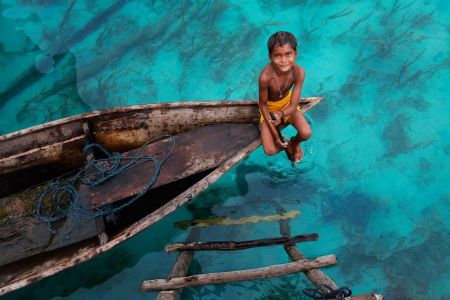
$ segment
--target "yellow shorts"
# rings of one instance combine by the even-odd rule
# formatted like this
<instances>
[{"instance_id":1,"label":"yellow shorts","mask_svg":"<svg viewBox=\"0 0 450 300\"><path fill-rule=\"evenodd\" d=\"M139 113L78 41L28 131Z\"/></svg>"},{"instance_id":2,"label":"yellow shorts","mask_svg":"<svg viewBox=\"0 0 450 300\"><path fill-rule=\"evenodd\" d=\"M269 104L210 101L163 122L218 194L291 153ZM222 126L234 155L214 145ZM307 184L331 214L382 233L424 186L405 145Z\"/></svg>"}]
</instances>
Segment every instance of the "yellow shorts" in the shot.
<instances>
[{"instance_id":1,"label":"yellow shorts","mask_svg":"<svg viewBox=\"0 0 450 300\"><path fill-rule=\"evenodd\" d=\"M267 101L267 106L270 112L274 112L282 110L286 108L290 105L290 103L292 92L290 91L286 97L278 101ZM264 118L262 114L260 116L260 122L261 124L264 120ZM289 116L285 116L284 119L283 117L285 124L289 118ZM298 106L297 110L300 111L300 106Z\"/></svg>"}]
</instances>

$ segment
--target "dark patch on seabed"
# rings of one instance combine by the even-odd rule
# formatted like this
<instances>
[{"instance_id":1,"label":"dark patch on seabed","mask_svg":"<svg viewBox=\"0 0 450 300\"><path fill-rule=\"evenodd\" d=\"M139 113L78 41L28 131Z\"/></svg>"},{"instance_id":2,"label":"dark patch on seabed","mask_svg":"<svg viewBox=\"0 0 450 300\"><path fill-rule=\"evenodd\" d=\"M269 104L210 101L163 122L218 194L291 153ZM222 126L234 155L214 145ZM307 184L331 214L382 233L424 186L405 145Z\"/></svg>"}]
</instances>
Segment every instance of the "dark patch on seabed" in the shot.
<instances>
[{"instance_id":1,"label":"dark patch on seabed","mask_svg":"<svg viewBox=\"0 0 450 300\"><path fill-rule=\"evenodd\" d=\"M338 182L344 182L349 180L353 180L354 175L346 162L341 158L346 156L347 154L344 149L343 145L348 143L348 141L343 141L343 142L332 147L329 151L327 155L328 175L335 179Z\"/></svg>"},{"instance_id":2,"label":"dark patch on seabed","mask_svg":"<svg viewBox=\"0 0 450 300\"><path fill-rule=\"evenodd\" d=\"M266 186L270 188L277 189L283 189L291 186L297 184L300 179L296 176L297 171L293 169L280 169L280 167L275 166L271 163L269 163L265 171L258 173L262 183ZM288 164L288 162L285 163Z\"/></svg>"},{"instance_id":3,"label":"dark patch on seabed","mask_svg":"<svg viewBox=\"0 0 450 300\"><path fill-rule=\"evenodd\" d=\"M423 299L427 297L430 286L439 279L449 275L448 266L444 263L439 263L445 261L449 258L450 248L450 232L447 227L439 226L433 226L433 228L424 242L416 246L392 252L395 253L387 259L383 264L383 269L386 276L390 282L385 295L387 299ZM414 285L409 285L408 282L414 282Z\"/></svg>"},{"instance_id":4,"label":"dark patch on seabed","mask_svg":"<svg viewBox=\"0 0 450 300\"><path fill-rule=\"evenodd\" d=\"M237 177L236 179L238 187L239 193L240 195L244 195L248 194L248 183L246 179L246 175L253 173L262 172L266 170L266 168L260 165L259 165L244 161L239 164L238 165L236 169Z\"/></svg>"},{"instance_id":5,"label":"dark patch on seabed","mask_svg":"<svg viewBox=\"0 0 450 300\"><path fill-rule=\"evenodd\" d=\"M343 229L348 235L351 240L354 236L354 232L360 235L364 233L371 219L372 214L377 208L377 204L373 199L358 191L354 191L347 196L342 197L342 196L334 194L330 194L327 199L323 201L322 216L325 222L336 222L340 223Z\"/></svg>"},{"instance_id":6,"label":"dark patch on seabed","mask_svg":"<svg viewBox=\"0 0 450 300\"><path fill-rule=\"evenodd\" d=\"M219 185L214 185L209 187L207 191L202 193L193 200L194 201L188 203L187 206L188 211L192 214L192 219L206 219L218 217L224 217L216 215L213 211L213 207L222 205L229 197L239 196L239 192L231 181L227 186L227 183L223 181L223 184Z\"/></svg>"},{"instance_id":7,"label":"dark patch on seabed","mask_svg":"<svg viewBox=\"0 0 450 300\"><path fill-rule=\"evenodd\" d=\"M324 97L325 101L325 102L318 105L312 110L306 113L307 116L312 116L310 117L316 121L314 122L320 123L325 122L336 109L334 101L333 101L335 98L333 94L329 92L324 93L318 92L314 94L316 94Z\"/></svg>"},{"instance_id":8,"label":"dark patch on seabed","mask_svg":"<svg viewBox=\"0 0 450 300\"><path fill-rule=\"evenodd\" d=\"M383 138L386 142L387 151L386 156L393 156L401 154L406 152L412 148L412 146L407 133L406 130L409 126L410 119L406 116L402 115L399 115L394 118L394 120L385 127L383 134Z\"/></svg>"},{"instance_id":9,"label":"dark patch on seabed","mask_svg":"<svg viewBox=\"0 0 450 300\"><path fill-rule=\"evenodd\" d=\"M403 104L413 108L418 111L420 112L424 112L428 110L431 106L430 102L426 100L421 96L415 96L417 97L409 96L402 101L400 101L400 104Z\"/></svg>"},{"instance_id":10,"label":"dark patch on seabed","mask_svg":"<svg viewBox=\"0 0 450 300\"><path fill-rule=\"evenodd\" d=\"M72 53L69 52L56 56L56 60L60 56L62 56L60 67L66 71L65 79L56 81L52 88L54 88L54 91L48 91L44 92L47 96L32 98L31 101L26 102L18 112L16 117L18 122L21 123L29 122L29 120L36 120L44 114L44 122L49 121L57 117L61 118L85 112L91 111L92 109L82 98L79 94L76 84L77 72L76 65L76 58ZM49 95L52 95L57 94L57 101L50 99ZM42 109L46 107L46 111Z\"/></svg>"},{"instance_id":11,"label":"dark patch on seabed","mask_svg":"<svg viewBox=\"0 0 450 300\"><path fill-rule=\"evenodd\" d=\"M450 155L450 144L446 144L445 146L444 144L443 150L446 155Z\"/></svg>"},{"instance_id":12,"label":"dark patch on seabed","mask_svg":"<svg viewBox=\"0 0 450 300\"><path fill-rule=\"evenodd\" d=\"M385 232L375 240L367 240L363 238L354 238L340 250L340 271L345 277L348 285L358 284L366 273L378 265L382 266L384 276L389 280L384 293L385 299L449 299L450 295L446 294L433 297L430 291L430 287L441 279L450 276L450 272L444 262L450 258L450 228L446 216L450 210L449 199L443 197L438 203L422 211L422 218L418 222L415 229L410 236L405 237L393 232ZM442 210L436 207L447 208Z\"/></svg>"},{"instance_id":13,"label":"dark patch on seabed","mask_svg":"<svg viewBox=\"0 0 450 300\"><path fill-rule=\"evenodd\" d=\"M300 276L297 274L290 275L265 281L253 281L247 288L251 290L258 291L264 291L264 294L255 298L258 300L266 300L268 299L273 300L296 299L306 299L304 300L311 299L303 295L302 290L304 287L308 287L311 285L308 281L305 276Z\"/></svg>"}]
</instances>

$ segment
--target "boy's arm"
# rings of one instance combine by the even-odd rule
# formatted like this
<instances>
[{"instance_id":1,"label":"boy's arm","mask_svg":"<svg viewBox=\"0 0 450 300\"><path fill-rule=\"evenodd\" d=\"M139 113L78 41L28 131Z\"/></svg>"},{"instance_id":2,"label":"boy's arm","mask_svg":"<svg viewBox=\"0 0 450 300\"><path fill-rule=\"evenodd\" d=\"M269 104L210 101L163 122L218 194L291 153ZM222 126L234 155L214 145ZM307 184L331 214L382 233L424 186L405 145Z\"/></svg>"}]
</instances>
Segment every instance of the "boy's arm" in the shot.
<instances>
[{"instance_id":1,"label":"boy's arm","mask_svg":"<svg viewBox=\"0 0 450 300\"><path fill-rule=\"evenodd\" d=\"M269 86L267 81L262 78L264 76L260 76L259 81L259 107L260 111L264 118L264 121L268 126L276 143L277 144L283 148L287 146L287 143L283 143L278 136L277 130L276 129L272 121L271 120L270 113L267 107L268 95L268 90Z\"/></svg>"},{"instance_id":2,"label":"boy's arm","mask_svg":"<svg viewBox=\"0 0 450 300\"><path fill-rule=\"evenodd\" d=\"M283 110L285 116L286 115L290 115L294 113L296 111L300 101L300 97L304 80L305 78L305 71L300 66L296 66L296 69L294 73L295 77L294 78L294 88L291 97L291 99L289 107Z\"/></svg>"}]
</instances>

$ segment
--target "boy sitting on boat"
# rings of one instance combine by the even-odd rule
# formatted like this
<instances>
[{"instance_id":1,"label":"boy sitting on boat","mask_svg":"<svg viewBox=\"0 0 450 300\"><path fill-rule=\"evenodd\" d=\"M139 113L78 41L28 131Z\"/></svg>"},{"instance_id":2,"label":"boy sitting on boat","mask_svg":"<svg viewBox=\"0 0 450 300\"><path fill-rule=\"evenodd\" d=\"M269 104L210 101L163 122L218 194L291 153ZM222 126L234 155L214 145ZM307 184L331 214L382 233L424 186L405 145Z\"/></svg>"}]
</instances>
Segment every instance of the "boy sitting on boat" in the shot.
<instances>
[{"instance_id":1,"label":"boy sitting on boat","mask_svg":"<svg viewBox=\"0 0 450 300\"><path fill-rule=\"evenodd\" d=\"M270 63L263 69L259 77L259 107L261 114L260 128L261 134L261 139L264 151L268 155L274 155L285 149L294 162L298 162L302 159L304 154L302 149L300 143L310 138L312 131L309 125L299 107L300 96L305 76L305 70L295 62L297 55L297 41L294 35L288 32L277 32L269 38L267 43L269 54ZM276 126L283 122L290 124L296 128L297 134L286 142L278 133Z\"/></svg>"}]
</instances>

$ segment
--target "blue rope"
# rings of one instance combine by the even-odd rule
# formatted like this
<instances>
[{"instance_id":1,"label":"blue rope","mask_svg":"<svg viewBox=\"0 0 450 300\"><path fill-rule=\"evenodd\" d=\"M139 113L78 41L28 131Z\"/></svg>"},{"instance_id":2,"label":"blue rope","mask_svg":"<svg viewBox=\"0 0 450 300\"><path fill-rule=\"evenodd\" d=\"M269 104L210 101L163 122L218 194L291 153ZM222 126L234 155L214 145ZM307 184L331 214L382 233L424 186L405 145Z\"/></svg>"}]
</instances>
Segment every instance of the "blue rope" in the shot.
<instances>
[{"instance_id":1,"label":"blue rope","mask_svg":"<svg viewBox=\"0 0 450 300\"><path fill-rule=\"evenodd\" d=\"M83 149L83 153L86 158L88 152L98 148L107 157L102 159L85 161L84 167L80 168L76 175L64 182L58 180L48 185L44 190L40 192L35 200L35 205L33 214L40 220L48 225L50 231L54 234L67 234L79 227L82 218L92 219L101 216L112 214L132 204L148 191L156 181L161 167L173 152L175 145L175 138L170 135L162 135L144 143L134 156L128 157L121 156L118 152L111 153L101 145L93 143L86 145ZM150 161L154 166L154 171L150 179L142 191L123 204L115 208L110 207L97 210L93 213L80 205L78 192L75 186L78 182L93 187L100 185L109 179L136 166ZM172 138L172 144L169 152L159 162L155 157L142 153L144 148L149 144L165 138ZM63 232L59 232L53 228L56 222L64 219L70 219L73 225L67 230ZM46 209L44 204L48 204ZM86 173L87 168L90 172Z\"/></svg>"},{"instance_id":2,"label":"blue rope","mask_svg":"<svg viewBox=\"0 0 450 300\"><path fill-rule=\"evenodd\" d=\"M52 182L46 189L39 193L35 203L37 204L33 213L36 217L48 224L49 229L54 235L58 232L52 228L52 224L66 218L72 220L72 226L66 231L60 234L67 234L79 226L79 218L76 216L82 207L77 205L75 200L78 196L78 193L71 183L63 182ZM44 209L42 204L47 197L51 199L49 208Z\"/></svg>"}]
</instances>

